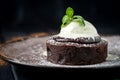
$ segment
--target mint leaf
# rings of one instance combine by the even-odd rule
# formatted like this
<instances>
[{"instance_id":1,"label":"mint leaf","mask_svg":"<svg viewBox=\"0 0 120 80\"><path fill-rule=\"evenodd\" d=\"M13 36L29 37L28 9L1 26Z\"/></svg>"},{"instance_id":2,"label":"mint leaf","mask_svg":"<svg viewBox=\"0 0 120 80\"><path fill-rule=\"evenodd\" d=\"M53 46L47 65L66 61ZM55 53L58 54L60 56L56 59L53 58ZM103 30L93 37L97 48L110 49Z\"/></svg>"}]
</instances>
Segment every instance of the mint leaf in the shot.
<instances>
[{"instance_id":1,"label":"mint leaf","mask_svg":"<svg viewBox=\"0 0 120 80\"><path fill-rule=\"evenodd\" d=\"M82 16L76 15L74 17L73 15L73 19L72 17L73 21L75 21L79 22L81 26L85 26L84 19Z\"/></svg>"},{"instance_id":2,"label":"mint leaf","mask_svg":"<svg viewBox=\"0 0 120 80\"><path fill-rule=\"evenodd\" d=\"M62 19L62 23L61 27L63 27L71 22L71 18L69 17L67 16L69 15L64 15Z\"/></svg>"},{"instance_id":3,"label":"mint leaf","mask_svg":"<svg viewBox=\"0 0 120 80\"><path fill-rule=\"evenodd\" d=\"M74 14L74 10L70 7L69 6L66 10L66 15L68 15L68 17L72 18L73 14Z\"/></svg>"},{"instance_id":4,"label":"mint leaf","mask_svg":"<svg viewBox=\"0 0 120 80\"><path fill-rule=\"evenodd\" d=\"M78 15L73 16L74 12L74 10L70 7L69 6L66 10L66 15L64 15L62 19L62 23L61 28L65 27L67 25L72 21L74 21L79 22L81 26L85 26L84 19L84 18Z\"/></svg>"}]
</instances>

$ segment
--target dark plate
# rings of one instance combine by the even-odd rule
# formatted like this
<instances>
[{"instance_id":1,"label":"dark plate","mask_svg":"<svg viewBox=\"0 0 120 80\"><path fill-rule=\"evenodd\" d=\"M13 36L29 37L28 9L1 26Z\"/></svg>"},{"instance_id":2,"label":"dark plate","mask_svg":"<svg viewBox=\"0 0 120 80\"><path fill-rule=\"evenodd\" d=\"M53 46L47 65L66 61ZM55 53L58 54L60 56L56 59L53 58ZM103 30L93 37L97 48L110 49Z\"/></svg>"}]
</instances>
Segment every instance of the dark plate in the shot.
<instances>
[{"instance_id":1,"label":"dark plate","mask_svg":"<svg viewBox=\"0 0 120 80\"><path fill-rule=\"evenodd\" d=\"M113 68L120 67L120 36L116 36L112 35L114 36L102 36L102 38L106 39L108 42L109 43L108 48L108 56L105 62L99 63L100 64L86 65L73 65L75 66L69 65L63 65L53 64L47 61L46 58L46 47L45 43L46 41L49 37L50 36L44 37L33 37L17 38L9 41L1 45L0 53L0 57L6 61L12 64L22 65L27 66L36 67L40 68L39 67L43 68L41 67L48 68L82 68L89 69L94 68L92 69L108 68Z\"/></svg>"}]
</instances>

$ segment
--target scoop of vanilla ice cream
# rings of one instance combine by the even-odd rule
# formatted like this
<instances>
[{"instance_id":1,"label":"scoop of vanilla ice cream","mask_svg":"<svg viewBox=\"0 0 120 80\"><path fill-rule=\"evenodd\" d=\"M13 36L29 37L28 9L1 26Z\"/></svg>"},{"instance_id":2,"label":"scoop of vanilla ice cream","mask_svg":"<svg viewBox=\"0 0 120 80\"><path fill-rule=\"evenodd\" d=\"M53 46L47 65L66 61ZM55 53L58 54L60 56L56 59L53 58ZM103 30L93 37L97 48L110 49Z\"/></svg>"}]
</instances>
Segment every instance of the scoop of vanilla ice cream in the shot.
<instances>
[{"instance_id":1,"label":"scoop of vanilla ice cream","mask_svg":"<svg viewBox=\"0 0 120 80\"><path fill-rule=\"evenodd\" d=\"M61 29L60 34L59 32L58 36L68 38L74 38L85 37L89 37L94 38L95 36L99 36L99 35L96 29L90 22L86 21L83 22L85 22L85 26L81 26L80 23L73 21L66 26L62 28Z\"/></svg>"}]
</instances>

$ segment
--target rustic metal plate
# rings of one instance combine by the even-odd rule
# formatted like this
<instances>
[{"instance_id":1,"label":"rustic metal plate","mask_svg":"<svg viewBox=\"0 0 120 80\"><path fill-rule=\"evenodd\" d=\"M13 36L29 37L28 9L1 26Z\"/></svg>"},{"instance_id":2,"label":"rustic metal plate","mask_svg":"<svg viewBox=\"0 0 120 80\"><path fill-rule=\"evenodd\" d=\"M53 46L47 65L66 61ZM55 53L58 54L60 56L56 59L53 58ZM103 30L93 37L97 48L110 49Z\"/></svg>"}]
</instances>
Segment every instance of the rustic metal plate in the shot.
<instances>
[{"instance_id":1,"label":"rustic metal plate","mask_svg":"<svg viewBox=\"0 0 120 80\"><path fill-rule=\"evenodd\" d=\"M11 40L8 41L0 46L0 57L6 61L11 63L12 64L17 64L27 66L35 67L39 67L56 68L92 68L96 69L101 68L111 68L120 67L120 37L119 35L115 36L117 35L114 35L110 36L102 36L102 38L106 39L108 42L108 56L105 62L99 63L100 64L86 65L63 65L55 64L51 63L46 60L47 53L46 48L46 40L51 36L41 37L25 37L23 38L24 37L15 38Z\"/></svg>"}]
</instances>

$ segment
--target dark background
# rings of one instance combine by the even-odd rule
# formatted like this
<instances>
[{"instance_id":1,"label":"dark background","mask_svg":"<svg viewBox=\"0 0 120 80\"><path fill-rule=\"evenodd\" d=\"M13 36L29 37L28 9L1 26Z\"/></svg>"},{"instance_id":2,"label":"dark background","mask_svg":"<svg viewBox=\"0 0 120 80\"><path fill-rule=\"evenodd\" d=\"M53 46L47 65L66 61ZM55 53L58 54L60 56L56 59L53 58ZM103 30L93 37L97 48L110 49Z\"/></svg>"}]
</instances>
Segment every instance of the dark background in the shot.
<instances>
[{"instance_id":1,"label":"dark background","mask_svg":"<svg viewBox=\"0 0 120 80\"><path fill-rule=\"evenodd\" d=\"M61 19L62 17L65 13L66 8L69 6L71 6L74 10L76 15L77 14L83 16L84 18L94 24L100 34L112 34L119 35L120 33L120 15L119 0L0 0L0 42L3 42L4 40L14 36L22 36L30 34L36 32L60 31ZM7 80L11 78L12 77L11 72L9 69L9 65L8 67L0 68L0 80Z\"/></svg>"},{"instance_id":2,"label":"dark background","mask_svg":"<svg viewBox=\"0 0 120 80\"><path fill-rule=\"evenodd\" d=\"M94 24L96 27L99 33L104 34L120 34L120 25L119 20L120 16L119 1L117 0L1 0L0 3L0 18L1 22L0 26L1 34L6 37L7 36L11 36L12 34L17 35L22 35L31 33L35 32L48 31L55 31L55 30L59 31L61 23L61 19L64 14L67 7L70 6L75 10L75 14L81 15L82 16L87 20Z\"/></svg>"}]
</instances>

